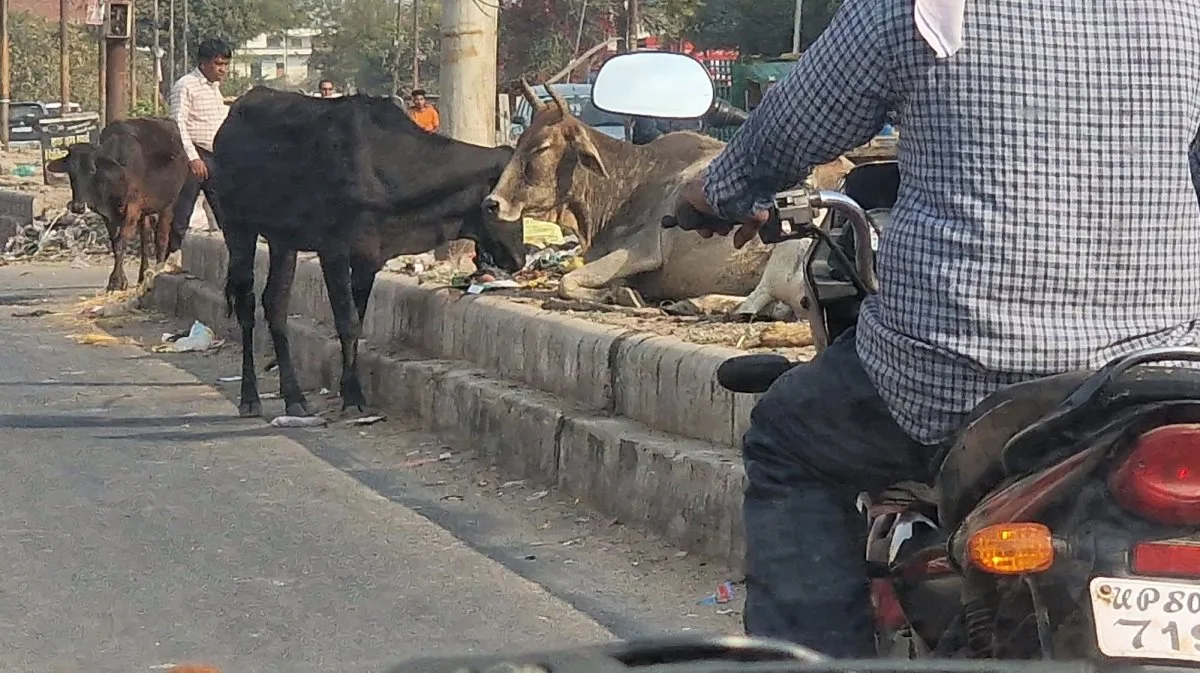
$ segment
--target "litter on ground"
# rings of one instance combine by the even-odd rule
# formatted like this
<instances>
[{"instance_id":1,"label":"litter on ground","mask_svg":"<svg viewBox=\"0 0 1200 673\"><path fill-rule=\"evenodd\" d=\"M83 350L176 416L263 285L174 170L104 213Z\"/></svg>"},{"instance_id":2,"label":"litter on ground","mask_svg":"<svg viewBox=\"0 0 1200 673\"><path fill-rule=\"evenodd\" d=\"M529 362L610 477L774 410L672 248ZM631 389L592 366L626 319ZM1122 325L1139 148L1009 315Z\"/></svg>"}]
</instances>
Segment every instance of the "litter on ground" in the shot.
<instances>
[{"instance_id":1,"label":"litter on ground","mask_svg":"<svg viewBox=\"0 0 1200 673\"><path fill-rule=\"evenodd\" d=\"M270 423L270 427L285 428L306 428L323 427L327 425L327 421L323 417L317 416L307 416L301 417L284 415L274 418Z\"/></svg>"},{"instance_id":2,"label":"litter on ground","mask_svg":"<svg viewBox=\"0 0 1200 673\"><path fill-rule=\"evenodd\" d=\"M224 343L215 339L215 334L212 329L197 320L193 324L187 336L177 338L173 338L166 343L156 346L152 350L156 352L199 352L208 350ZM165 340L168 336L174 337L174 335L164 335Z\"/></svg>"}]
</instances>

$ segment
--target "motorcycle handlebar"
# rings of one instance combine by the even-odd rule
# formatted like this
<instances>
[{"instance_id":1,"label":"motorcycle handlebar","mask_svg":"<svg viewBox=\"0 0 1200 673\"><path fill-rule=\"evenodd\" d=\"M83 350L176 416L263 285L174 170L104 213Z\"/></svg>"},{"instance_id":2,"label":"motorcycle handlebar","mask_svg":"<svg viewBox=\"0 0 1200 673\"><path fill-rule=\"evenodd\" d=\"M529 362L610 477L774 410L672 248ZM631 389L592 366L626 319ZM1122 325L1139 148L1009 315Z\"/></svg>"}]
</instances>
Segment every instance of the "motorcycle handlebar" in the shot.
<instances>
[{"instance_id":1,"label":"motorcycle handlebar","mask_svg":"<svg viewBox=\"0 0 1200 673\"><path fill-rule=\"evenodd\" d=\"M848 219L855 235L855 265L860 280L869 293L878 293L878 281L875 271L874 249L871 243L873 236L879 233L876 227L862 207L851 198L840 192L822 190L816 193L809 201L812 208L827 208L843 215Z\"/></svg>"},{"instance_id":2,"label":"motorcycle handlebar","mask_svg":"<svg viewBox=\"0 0 1200 673\"><path fill-rule=\"evenodd\" d=\"M716 98L704 119L707 124L713 126L738 126L745 122L749 117L749 113L720 98Z\"/></svg>"},{"instance_id":3,"label":"motorcycle handlebar","mask_svg":"<svg viewBox=\"0 0 1200 673\"><path fill-rule=\"evenodd\" d=\"M759 228L759 237L764 243L773 244L789 240L814 236L819 236L828 239L828 233L818 231L812 226L816 209L830 209L847 217L855 234L856 245L853 266L862 290L872 294L878 291L872 236L878 233L876 226L861 206L847 195L834 191L817 191L795 190L778 194L768 222ZM661 226L669 229L680 225L680 221L673 214L662 217ZM727 234L732 227L727 222L722 222L724 226L712 228ZM835 242L830 241L831 247L845 260Z\"/></svg>"}]
</instances>

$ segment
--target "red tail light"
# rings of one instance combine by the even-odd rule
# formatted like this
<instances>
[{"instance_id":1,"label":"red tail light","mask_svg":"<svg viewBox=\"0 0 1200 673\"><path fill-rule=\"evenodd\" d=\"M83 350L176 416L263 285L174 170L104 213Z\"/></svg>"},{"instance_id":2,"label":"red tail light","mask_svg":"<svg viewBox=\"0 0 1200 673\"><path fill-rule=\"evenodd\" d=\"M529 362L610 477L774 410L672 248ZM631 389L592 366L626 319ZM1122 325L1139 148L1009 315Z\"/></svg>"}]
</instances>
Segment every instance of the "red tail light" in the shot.
<instances>
[{"instance_id":1,"label":"red tail light","mask_svg":"<svg viewBox=\"0 0 1200 673\"><path fill-rule=\"evenodd\" d=\"M1135 447L1122 464L1110 474L1109 487L1116 501L1125 509L1154 521L1176 525L1200 525L1200 424L1175 424L1160 427L1146 433L1137 439Z\"/></svg>"},{"instance_id":2,"label":"red tail light","mask_svg":"<svg viewBox=\"0 0 1200 673\"><path fill-rule=\"evenodd\" d=\"M1194 541L1181 540L1171 541L1142 542L1134 546L1131 565L1134 572L1143 575L1190 577L1200 576L1200 544Z\"/></svg>"}]
</instances>

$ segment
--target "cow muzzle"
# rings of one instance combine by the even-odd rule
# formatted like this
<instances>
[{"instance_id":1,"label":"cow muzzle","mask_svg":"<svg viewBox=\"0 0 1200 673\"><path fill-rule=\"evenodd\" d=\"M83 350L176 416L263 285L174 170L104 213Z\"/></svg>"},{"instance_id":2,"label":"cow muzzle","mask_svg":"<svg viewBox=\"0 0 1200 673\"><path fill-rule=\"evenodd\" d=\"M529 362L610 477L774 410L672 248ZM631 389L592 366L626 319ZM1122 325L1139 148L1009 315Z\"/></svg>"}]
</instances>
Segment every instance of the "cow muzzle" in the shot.
<instances>
[{"instance_id":1,"label":"cow muzzle","mask_svg":"<svg viewBox=\"0 0 1200 673\"><path fill-rule=\"evenodd\" d=\"M68 204L68 210L72 213L77 215L82 214L86 211L86 205L82 202L71 200Z\"/></svg>"}]
</instances>

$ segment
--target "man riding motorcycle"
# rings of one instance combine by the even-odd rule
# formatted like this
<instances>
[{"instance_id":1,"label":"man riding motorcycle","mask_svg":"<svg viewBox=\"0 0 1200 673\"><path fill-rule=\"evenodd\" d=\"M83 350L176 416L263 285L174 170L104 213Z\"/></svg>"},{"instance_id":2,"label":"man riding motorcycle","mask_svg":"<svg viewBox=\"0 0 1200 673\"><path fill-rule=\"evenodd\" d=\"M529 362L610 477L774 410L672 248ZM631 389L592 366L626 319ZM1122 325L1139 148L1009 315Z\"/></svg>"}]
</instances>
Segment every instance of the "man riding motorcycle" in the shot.
<instances>
[{"instance_id":1,"label":"man riding motorcycle","mask_svg":"<svg viewBox=\"0 0 1200 673\"><path fill-rule=\"evenodd\" d=\"M857 324L812 361L781 377L756 405L744 441L748 634L789 639L836 657L871 657L875 648L856 495L908 479L927 480L936 446L950 438L974 406L990 393L1010 384L1068 371L1097 368L1113 358L1149 347L1195 345L1200 328L1200 208L1195 177L1200 174L1200 4L1190 0L1032 1L918 0L846 0L829 27L783 82L773 88L723 153L684 190L675 216L679 226L708 235L734 233L740 247L769 219L773 193L800 183L812 169L864 143L883 126L888 108L899 110L901 189L876 258L881 291L864 302Z\"/></svg>"}]
</instances>

